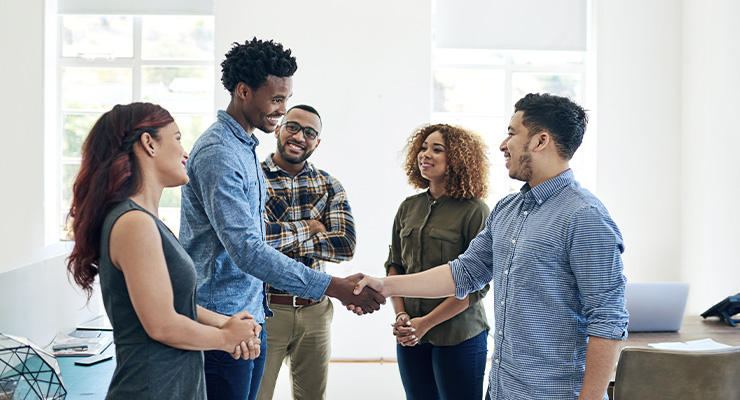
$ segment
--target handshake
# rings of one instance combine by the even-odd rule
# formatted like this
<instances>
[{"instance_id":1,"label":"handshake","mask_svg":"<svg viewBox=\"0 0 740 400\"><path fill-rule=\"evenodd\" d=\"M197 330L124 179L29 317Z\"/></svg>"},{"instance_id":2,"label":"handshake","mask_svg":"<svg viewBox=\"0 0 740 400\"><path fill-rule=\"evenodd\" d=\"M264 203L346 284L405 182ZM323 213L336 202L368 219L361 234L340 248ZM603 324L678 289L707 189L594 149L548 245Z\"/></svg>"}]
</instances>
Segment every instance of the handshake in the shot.
<instances>
[{"instance_id":1,"label":"handshake","mask_svg":"<svg viewBox=\"0 0 740 400\"><path fill-rule=\"evenodd\" d=\"M325 293L331 297L337 298L349 310L358 315L368 314L380 309L381 305L385 304L386 299L389 295L383 291L383 283L381 279L366 276L362 273L358 273L344 278L333 277Z\"/></svg>"}]
</instances>

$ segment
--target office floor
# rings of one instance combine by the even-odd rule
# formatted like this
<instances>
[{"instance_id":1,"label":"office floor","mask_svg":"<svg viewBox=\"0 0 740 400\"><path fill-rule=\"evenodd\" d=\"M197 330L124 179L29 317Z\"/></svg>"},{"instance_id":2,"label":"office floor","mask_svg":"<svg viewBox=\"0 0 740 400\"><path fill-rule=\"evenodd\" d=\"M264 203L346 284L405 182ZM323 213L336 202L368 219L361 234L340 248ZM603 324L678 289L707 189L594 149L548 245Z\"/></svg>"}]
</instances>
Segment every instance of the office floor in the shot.
<instances>
[{"instance_id":1,"label":"office floor","mask_svg":"<svg viewBox=\"0 0 740 400\"><path fill-rule=\"evenodd\" d=\"M355 399L362 400L366 399L405 400L405 396L396 362L376 363L342 363L332 362L330 366L327 393L327 400L334 400ZM291 389L286 366L283 364L277 383L273 400L292 400ZM484 382L484 391L487 387L490 361L487 364Z\"/></svg>"}]
</instances>

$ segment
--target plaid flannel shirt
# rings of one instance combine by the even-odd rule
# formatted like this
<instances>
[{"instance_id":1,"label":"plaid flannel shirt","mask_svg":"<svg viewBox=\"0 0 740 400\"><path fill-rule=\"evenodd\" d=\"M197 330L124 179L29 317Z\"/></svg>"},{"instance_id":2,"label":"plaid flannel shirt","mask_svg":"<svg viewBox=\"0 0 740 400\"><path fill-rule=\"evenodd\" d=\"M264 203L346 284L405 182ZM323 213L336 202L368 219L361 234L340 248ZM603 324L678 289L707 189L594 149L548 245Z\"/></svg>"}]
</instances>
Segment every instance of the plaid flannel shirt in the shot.
<instances>
[{"instance_id":1,"label":"plaid flannel shirt","mask_svg":"<svg viewBox=\"0 0 740 400\"><path fill-rule=\"evenodd\" d=\"M266 240L269 245L298 261L312 268L323 272L325 261L338 262L349 260L353 257L356 245L356 239L354 221L345 191L340 182L324 171L316 168L311 162L306 162L303 170L295 177L275 165L270 154L261 165L268 183L267 188L268 201L265 208ZM317 219L325 225L327 231L310 236L308 219Z\"/></svg>"}]
</instances>

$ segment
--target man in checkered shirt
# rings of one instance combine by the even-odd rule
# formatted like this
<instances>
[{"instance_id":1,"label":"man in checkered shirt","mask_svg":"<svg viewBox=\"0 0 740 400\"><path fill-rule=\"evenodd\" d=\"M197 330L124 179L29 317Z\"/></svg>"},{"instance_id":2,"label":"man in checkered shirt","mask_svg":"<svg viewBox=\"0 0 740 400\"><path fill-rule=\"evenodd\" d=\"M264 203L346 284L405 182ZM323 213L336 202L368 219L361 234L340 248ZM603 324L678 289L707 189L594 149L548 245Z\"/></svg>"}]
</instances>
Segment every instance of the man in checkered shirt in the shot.
<instances>
[{"instance_id":1,"label":"man in checkered shirt","mask_svg":"<svg viewBox=\"0 0 740 400\"><path fill-rule=\"evenodd\" d=\"M313 107L306 105L296 105L287 112L281 124L275 131L277 150L262 162L262 168L268 182L266 211L267 243L274 248L314 269L323 270L326 261L339 262L351 259L355 250L355 233L354 222L344 189L338 180L306 161L320 144L321 118ZM298 298L269 286L268 291L269 305L275 315L267 320L268 344L265 369L257 400L271 400L282 361L288 361L294 398L325 399L330 353L330 331L333 314L333 304L324 296L320 301Z\"/></svg>"}]
</instances>

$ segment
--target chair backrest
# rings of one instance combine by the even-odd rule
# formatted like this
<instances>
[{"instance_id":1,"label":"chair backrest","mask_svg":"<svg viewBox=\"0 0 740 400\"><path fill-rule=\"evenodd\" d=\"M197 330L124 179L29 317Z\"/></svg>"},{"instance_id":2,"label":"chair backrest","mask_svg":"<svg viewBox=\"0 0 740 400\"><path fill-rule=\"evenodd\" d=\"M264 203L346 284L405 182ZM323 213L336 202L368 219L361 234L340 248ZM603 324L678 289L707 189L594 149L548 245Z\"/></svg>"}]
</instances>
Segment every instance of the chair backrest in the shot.
<instances>
[{"instance_id":1,"label":"chair backrest","mask_svg":"<svg viewBox=\"0 0 740 400\"><path fill-rule=\"evenodd\" d=\"M660 400L664 399L703 400L740 400L740 347L701 351L678 351L633 347L626 347L621 351L617 367L614 388L614 400Z\"/></svg>"}]
</instances>

